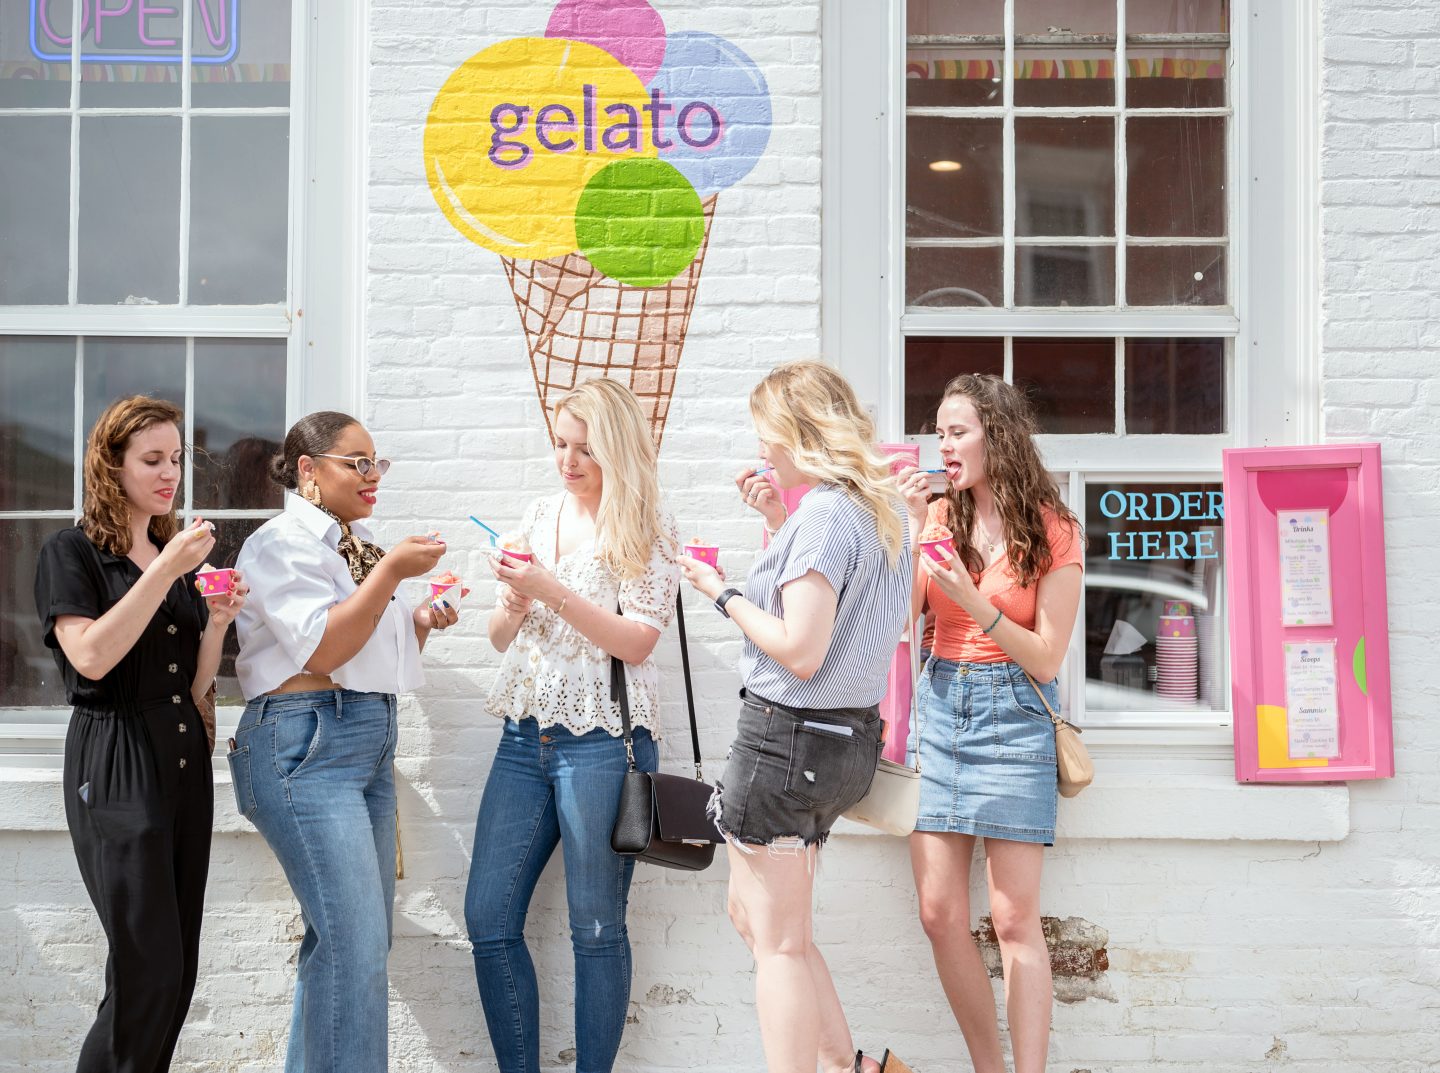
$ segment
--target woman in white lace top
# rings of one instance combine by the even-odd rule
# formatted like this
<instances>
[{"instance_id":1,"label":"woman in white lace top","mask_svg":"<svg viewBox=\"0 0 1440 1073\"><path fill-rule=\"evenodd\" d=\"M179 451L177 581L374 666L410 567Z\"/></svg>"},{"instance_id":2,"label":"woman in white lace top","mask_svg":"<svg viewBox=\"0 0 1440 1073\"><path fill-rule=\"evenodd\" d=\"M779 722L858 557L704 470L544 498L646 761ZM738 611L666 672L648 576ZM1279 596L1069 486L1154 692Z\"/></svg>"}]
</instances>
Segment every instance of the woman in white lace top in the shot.
<instances>
[{"instance_id":1,"label":"woman in white lace top","mask_svg":"<svg viewBox=\"0 0 1440 1073\"><path fill-rule=\"evenodd\" d=\"M576 1067L587 1072L612 1070L628 1010L632 964L625 920L633 860L613 853L609 841L627 762L619 706L610 700L611 656L624 662L632 716L634 757L641 770L656 770L659 718L654 646L674 613L678 579L676 525L659 500L655 450L643 411L631 391L611 379L588 381L561 399L554 412L555 459L564 491L537 500L526 510L519 532L533 557L527 562L506 555L494 565L501 591L489 625L490 642L505 655L486 710L506 721L479 809L465 908L482 1006L501 1073L539 1073L539 1001L536 977L523 932L528 906L542 870L558 845L563 851L575 970Z\"/></svg>"}]
</instances>

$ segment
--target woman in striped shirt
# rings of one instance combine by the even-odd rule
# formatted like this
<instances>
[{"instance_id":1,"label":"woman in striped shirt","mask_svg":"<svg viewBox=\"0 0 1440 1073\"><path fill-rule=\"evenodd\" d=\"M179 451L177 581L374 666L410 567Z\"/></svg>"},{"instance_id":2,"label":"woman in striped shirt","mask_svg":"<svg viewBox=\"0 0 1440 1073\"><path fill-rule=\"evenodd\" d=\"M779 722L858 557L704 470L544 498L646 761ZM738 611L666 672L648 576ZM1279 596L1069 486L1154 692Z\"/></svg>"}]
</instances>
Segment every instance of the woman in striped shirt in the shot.
<instances>
[{"instance_id":1,"label":"woman in striped shirt","mask_svg":"<svg viewBox=\"0 0 1440 1073\"><path fill-rule=\"evenodd\" d=\"M799 362L775 368L751 393L750 409L774 482L748 469L736 479L747 505L761 513L773 539L752 570L744 592L728 587L718 572L693 558L679 558L687 579L741 629L746 639L740 670L745 683L737 736L711 809L730 846L729 916L756 958L757 1009L770 1073L813 1073L818 1058L825 1073L904 1073L897 1058L878 1063L856 1052L825 962L812 941L811 912L814 856L839 815L865 795L875 772L882 739L877 705L885 693L890 662L908 615L912 570L905 511L885 458L874 448L874 426L844 378L820 362ZM774 487L814 486L789 519Z\"/></svg>"}]
</instances>

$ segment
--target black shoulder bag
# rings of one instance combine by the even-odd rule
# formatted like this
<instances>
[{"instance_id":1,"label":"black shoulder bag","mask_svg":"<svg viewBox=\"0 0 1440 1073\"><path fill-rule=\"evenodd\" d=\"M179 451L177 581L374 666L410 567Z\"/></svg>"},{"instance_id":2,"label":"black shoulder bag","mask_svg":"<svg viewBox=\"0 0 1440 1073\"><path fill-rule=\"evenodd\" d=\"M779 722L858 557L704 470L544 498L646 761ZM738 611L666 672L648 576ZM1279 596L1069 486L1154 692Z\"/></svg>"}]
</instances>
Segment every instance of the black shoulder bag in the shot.
<instances>
[{"instance_id":1,"label":"black shoulder bag","mask_svg":"<svg viewBox=\"0 0 1440 1073\"><path fill-rule=\"evenodd\" d=\"M681 597L677 593L677 617L695 771L694 777L637 771L633 747L632 727L623 660L611 656L611 699L620 705L628 763L611 838L612 849L618 854L665 867L693 871L703 870L712 863L716 846L724 838L706 812L714 788L703 781L700 750Z\"/></svg>"}]
</instances>

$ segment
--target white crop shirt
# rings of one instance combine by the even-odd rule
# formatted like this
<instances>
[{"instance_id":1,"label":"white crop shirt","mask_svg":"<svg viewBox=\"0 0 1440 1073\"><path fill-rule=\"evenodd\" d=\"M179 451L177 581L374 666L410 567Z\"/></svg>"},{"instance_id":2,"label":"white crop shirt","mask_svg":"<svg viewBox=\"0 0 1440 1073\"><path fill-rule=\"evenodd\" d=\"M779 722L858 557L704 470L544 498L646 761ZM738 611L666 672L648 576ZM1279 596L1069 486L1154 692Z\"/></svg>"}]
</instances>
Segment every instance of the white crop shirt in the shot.
<instances>
[{"instance_id":1,"label":"white crop shirt","mask_svg":"<svg viewBox=\"0 0 1440 1073\"><path fill-rule=\"evenodd\" d=\"M268 521L245 541L236 563L251 591L236 621L239 652L235 665L242 692L247 700L271 691L303 670L324 636L329 610L357 590L345 560L336 550L341 535L338 522L294 493L286 493L284 512ZM350 661L330 672L330 677L339 687L357 692L400 693L419 687L424 681L410 607L397 592L365 645ZM370 542L372 534L362 522L351 523L354 534Z\"/></svg>"}]
</instances>

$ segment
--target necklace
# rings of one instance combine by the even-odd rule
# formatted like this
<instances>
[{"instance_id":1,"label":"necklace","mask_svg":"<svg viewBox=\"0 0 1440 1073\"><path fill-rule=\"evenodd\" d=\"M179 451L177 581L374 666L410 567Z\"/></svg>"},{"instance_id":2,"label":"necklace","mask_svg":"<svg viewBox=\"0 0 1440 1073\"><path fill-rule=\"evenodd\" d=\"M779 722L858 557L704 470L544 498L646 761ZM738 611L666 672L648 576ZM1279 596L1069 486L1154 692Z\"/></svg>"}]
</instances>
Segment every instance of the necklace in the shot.
<instances>
[{"instance_id":1,"label":"necklace","mask_svg":"<svg viewBox=\"0 0 1440 1073\"><path fill-rule=\"evenodd\" d=\"M977 514L975 521L975 525L979 530L981 535L981 539L989 556L993 556L999 546L1003 545L1004 541L1003 536L1003 525L1001 535L999 538L992 537L986 528L980 521Z\"/></svg>"}]
</instances>

